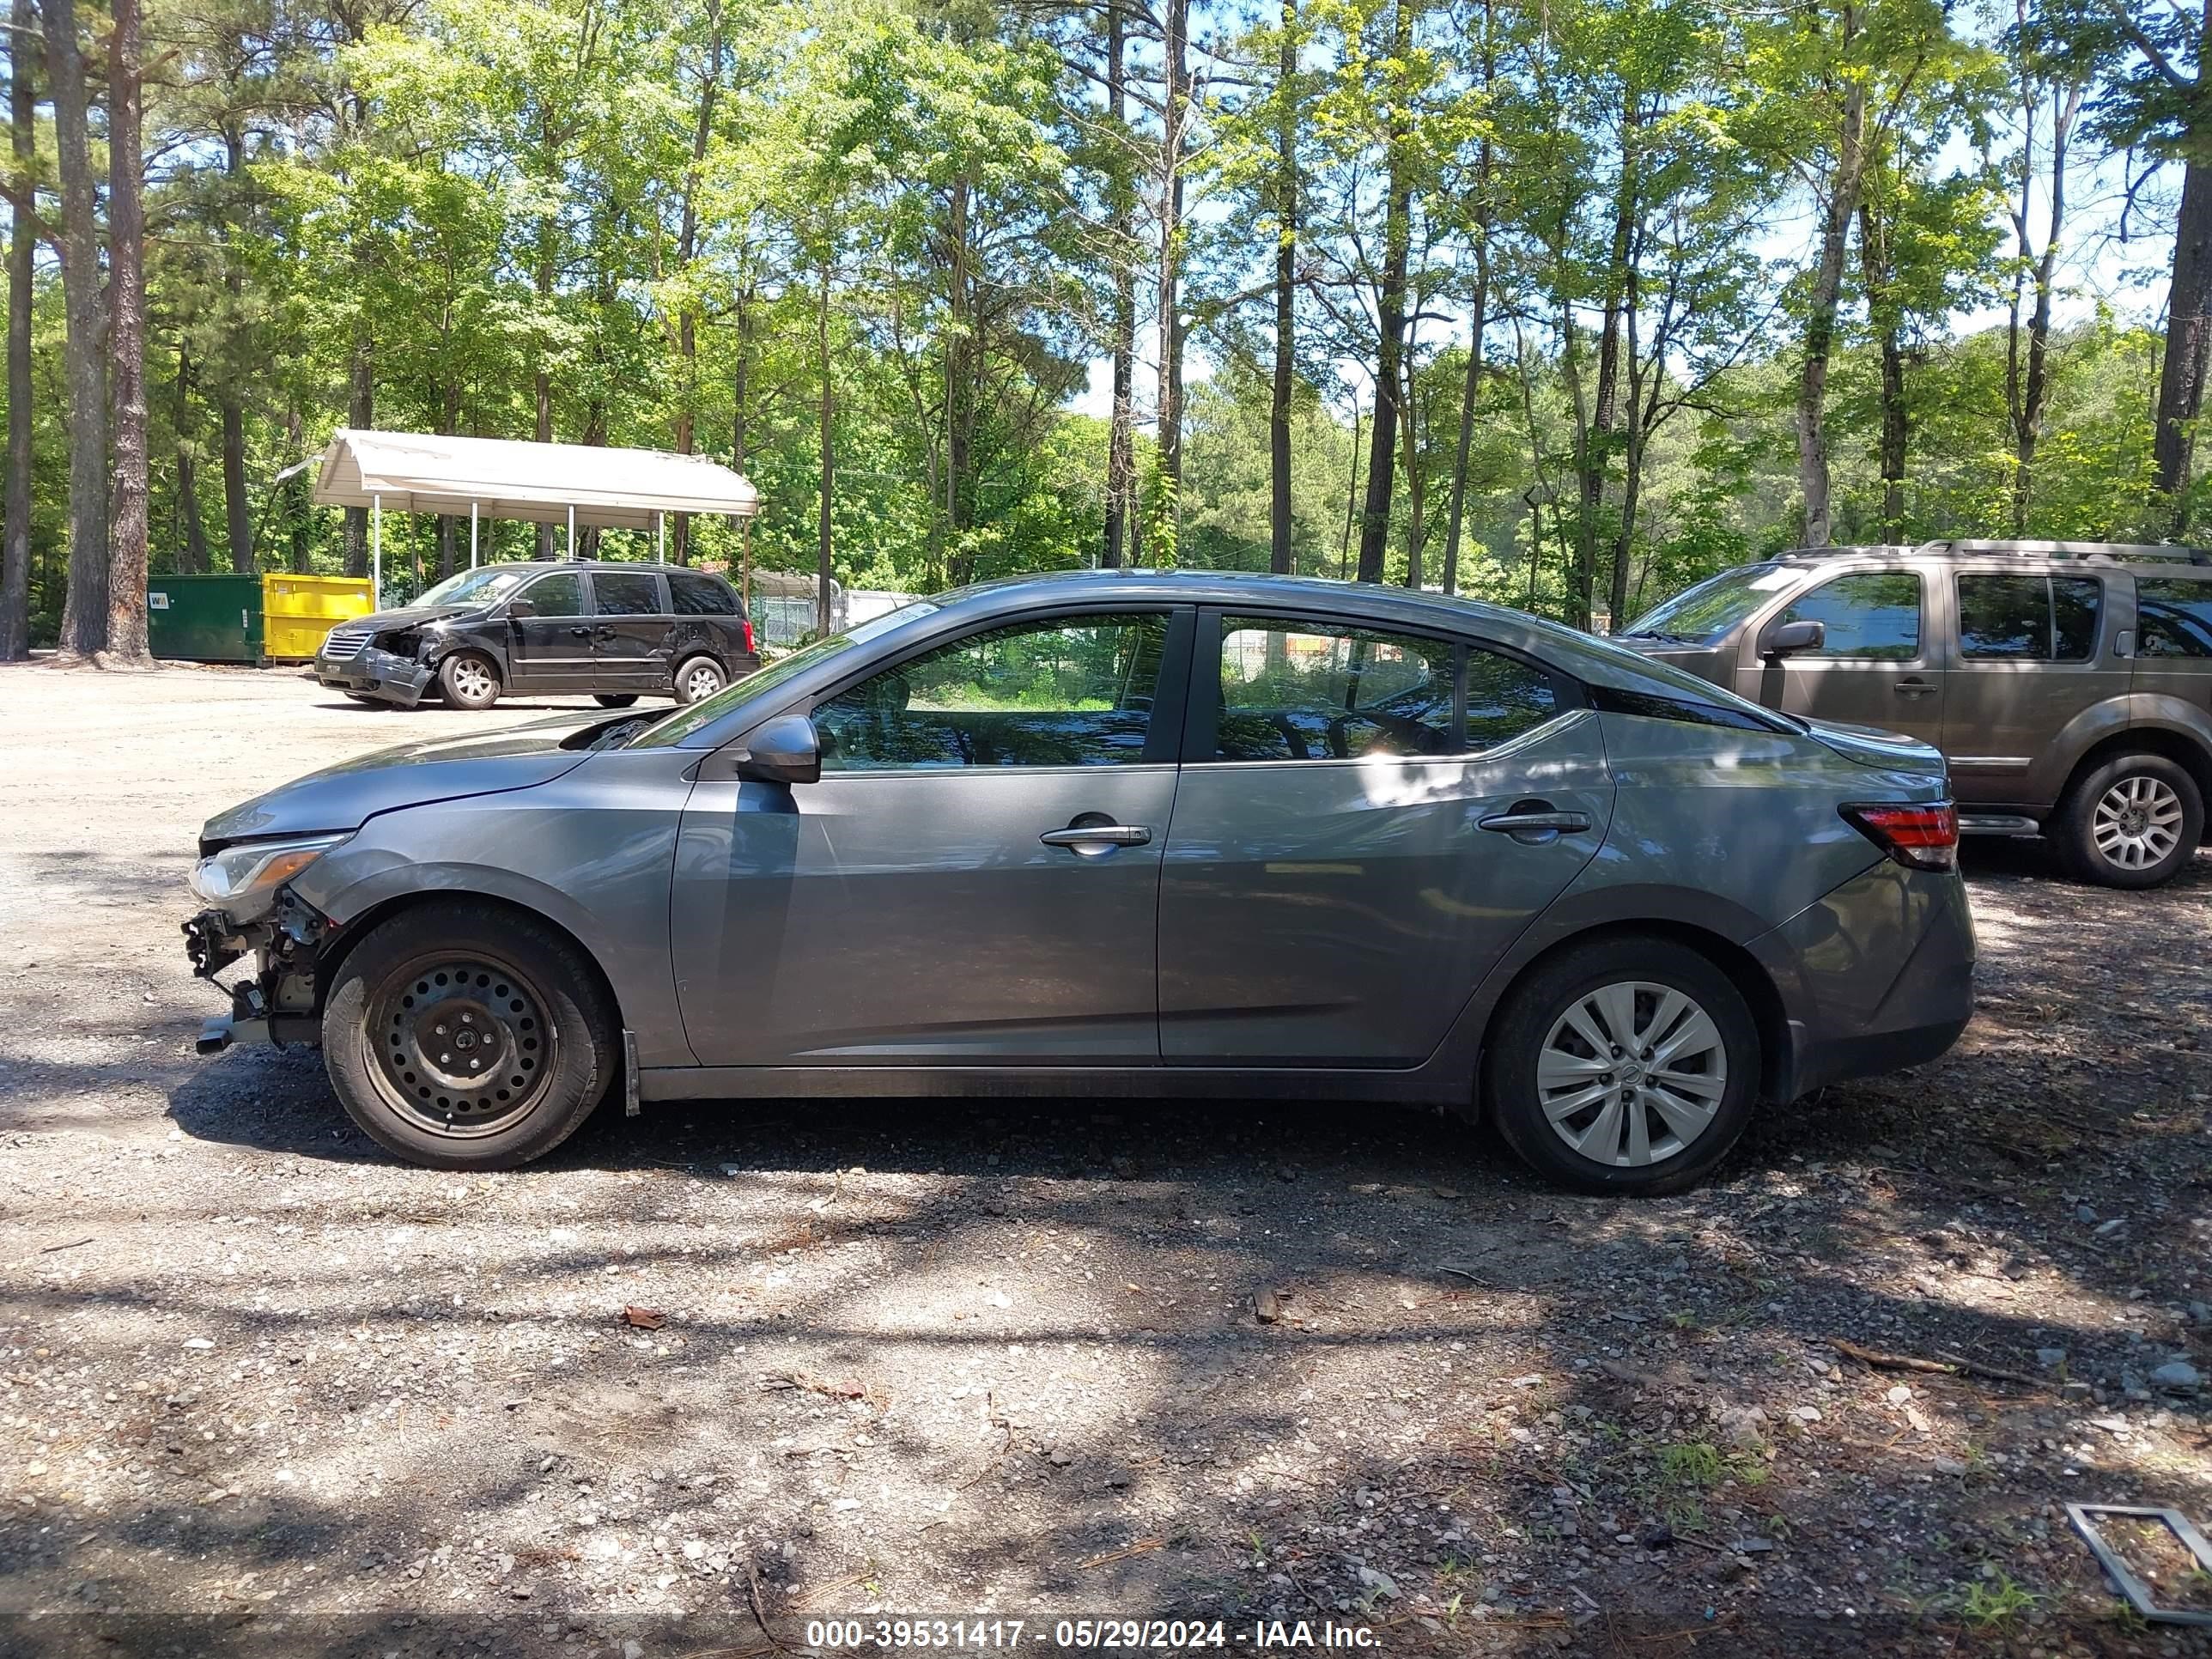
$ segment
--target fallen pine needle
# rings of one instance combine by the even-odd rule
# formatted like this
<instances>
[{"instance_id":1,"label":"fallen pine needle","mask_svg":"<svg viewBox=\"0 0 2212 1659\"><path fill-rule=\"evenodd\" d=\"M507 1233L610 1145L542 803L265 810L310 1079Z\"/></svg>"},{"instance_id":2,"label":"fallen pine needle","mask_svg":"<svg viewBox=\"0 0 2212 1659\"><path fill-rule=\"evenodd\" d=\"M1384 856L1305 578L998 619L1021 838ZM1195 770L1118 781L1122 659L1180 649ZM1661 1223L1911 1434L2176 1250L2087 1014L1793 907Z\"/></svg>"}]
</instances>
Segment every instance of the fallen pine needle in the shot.
<instances>
[{"instance_id":1,"label":"fallen pine needle","mask_svg":"<svg viewBox=\"0 0 2212 1659\"><path fill-rule=\"evenodd\" d=\"M1831 1337L1825 1341L1839 1353L1874 1368L1934 1374L1976 1376L2036 1389L2048 1388L2045 1380L1955 1356L1940 1359L1892 1353L1868 1348L1844 1339Z\"/></svg>"},{"instance_id":2,"label":"fallen pine needle","mask_svg":"<svg viewBox=\"0 0 2212 1659\"><path fill-rule=\"evenodd\" d=\"M1120 1560L1151 1553L1162 1547L1164 1542L1163 1538L1155 1537L1138 1540L1127 1547L1085 1559L1077 1564L1078 1570L1086 1570Z\"/></svg>"}]
</instances>

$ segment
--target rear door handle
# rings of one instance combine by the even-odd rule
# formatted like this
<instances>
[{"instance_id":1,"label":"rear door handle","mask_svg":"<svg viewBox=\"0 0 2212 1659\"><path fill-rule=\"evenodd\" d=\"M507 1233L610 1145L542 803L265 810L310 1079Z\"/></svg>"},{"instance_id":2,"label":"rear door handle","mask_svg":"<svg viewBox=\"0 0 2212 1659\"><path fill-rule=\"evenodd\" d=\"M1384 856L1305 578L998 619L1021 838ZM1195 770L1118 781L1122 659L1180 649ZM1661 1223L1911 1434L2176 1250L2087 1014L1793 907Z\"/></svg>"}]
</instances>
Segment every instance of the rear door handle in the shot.
<instances>
[{"instance_id":1,"label":"rear door handle","mask_svg":"<svg viewBox=\"0 0 2212 1659\"><path fill-rule=\"evenodd\" d=\"M1915 678L1907 678L1895 683L1893 689L1897 695L1911 697L1917 697L1931 694L1938 689L1935 684Z\"/></svg>"},{"instance_id":2,"label":"rear door handle","mask_svg":"<svg viewBox=\"0 0 2212 1659\"><path fill-rule=\"evenodd\" d=\"M568 631L573 636L580 638L589 638L592 631L586 627L578 626L571 628Z\"/></svg>"},{"instance_id":3,"label":"rear door handle","mask_svg":"<svg viewBox=\"0 0 2212 1659\"><path fill-rule=\"evenodd\" d=\"M1517 835L1545 832L1570 833L1586 831L1591 828L1591 820L1587 814L1574 811L1528 811L1492 815L1479 820L1479 827L1486 830Z\"/></svg>"},{"instance_id":4,"label":"rear door handle","mask_svg":"<svg viewBox=\"0 0 2212 1659\"><path fill-rule=\"evenodd\" d=\"M1087 847L1142 846L1150 842L1152 832L1146 826L1109 823L1063 829L1044 832L1039 837L1043 845L1081 850Z\"/></svg>"}]
</instances>

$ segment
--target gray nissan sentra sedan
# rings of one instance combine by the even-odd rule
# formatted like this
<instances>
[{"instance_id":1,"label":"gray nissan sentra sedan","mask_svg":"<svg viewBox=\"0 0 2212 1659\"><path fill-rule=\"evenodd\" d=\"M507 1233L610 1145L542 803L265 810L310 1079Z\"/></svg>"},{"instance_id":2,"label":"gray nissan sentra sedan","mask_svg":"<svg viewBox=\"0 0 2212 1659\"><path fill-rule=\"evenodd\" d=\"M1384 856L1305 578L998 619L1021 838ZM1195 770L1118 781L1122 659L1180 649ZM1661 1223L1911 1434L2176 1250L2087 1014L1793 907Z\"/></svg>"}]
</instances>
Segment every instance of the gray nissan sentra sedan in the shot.
<instances>
[{"instance_id":1,"label":"gray nissan sentra sedan","mask_svg":"<svg viewBox=\"0 0 2212 1659\"><path fill-rule=\"evenodd\" d=\"M948 593L817 644L673 714L541 725L400 747L319 772L217 816L204 827L188 944L204 975L252 960L200 1043L320 1043L337 1095L364 1132L400 1157L441 1168L509 1168L556 1148L605 1100L1003 1094L1310 1097L1417 1104L1491 1122L1545 1176L1589 1190L1662 1193L1694 1182L1736 1139L1755 1104L1942 1054L1970 1017L1973 940L1942 757L1908 738L1778 714L1631 651L1507 611L1381 587L1199 573L1109 572L1012 580Z\"/></svg>"}]
</instances>

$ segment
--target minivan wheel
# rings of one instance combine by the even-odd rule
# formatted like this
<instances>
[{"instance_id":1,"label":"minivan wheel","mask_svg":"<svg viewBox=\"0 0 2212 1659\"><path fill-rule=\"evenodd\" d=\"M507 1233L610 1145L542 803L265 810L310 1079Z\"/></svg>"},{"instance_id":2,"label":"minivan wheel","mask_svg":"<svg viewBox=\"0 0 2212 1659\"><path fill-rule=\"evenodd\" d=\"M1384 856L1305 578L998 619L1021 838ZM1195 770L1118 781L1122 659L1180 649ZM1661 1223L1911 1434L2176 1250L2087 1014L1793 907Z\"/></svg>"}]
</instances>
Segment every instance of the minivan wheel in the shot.
<instances>
[{"instance_id":1,"label":"minivan wheel","mask_svg":"<svg viewBox=\"0 0 2212 1659\"><path fill-rule=\"evenodd\" d=\"M727 683L724 672L714 659L702 655L686 659L678 669L673 682L676 698L679 703L690 704L702 701L720 692Z\"/></svg>"},{"instance_id":2,"label":"minivan wheel","mask_svg":"<svg viewBox=\"0 0 2212 1659\"><path fill-rule=\"evenodd\" d=\"M1756 1022L1735 983L1705 956L1675 940L1618 935L1571 948L1540 965L1512 990L1496 1022L1483 1072L1488 1110L1510 1146L1541 1175L1580 1191L1647 1195L1680 1191L1703 1178L1741 1134L1757 1091L1762 1052Z\"/></svg>"},{"instance_id":3,"label":"minivan wheel","mask_svg":"<svg viewBox=\"0 0 2212 1659\"><path fill-rule=\"evenodd\" d=\"M2195 781L2184 768L2160 755L2142 754L2114 758L2077 781L2062 811L2063 842L2076 874L2092 884L2139 890L2160 885L2178 875L2192 857L2204 829L2204 804Z\"/></svg>"},{"instance_id":4,"label":"minivan wheel","mask_svg":"<svg viewBox=\"0 0 2212 1659\"><path fill-rule=\"evenodd\" d=\"M375 928L346 957L326 998L321 1026L326 1072L350 1118L380 1146L412 1163L441 1170L512 1169L542 1157L568 1138L606 1095L617 1072L617 1021L596 977L572 945L543 924L486 906L463 904L407 911Z\"/></svg>"},{"instance_id":5,"label":"minivan wheel","mask_svg":"<svg viewBox=\"0 0 2212 1659\"><path fill-rule=\"evenodd\" d=\"M497 670L489 659L475 652L459 652L447 657L438 669L439 687L448 703L457 708L476 710L489 708L498 701L501 689Z\"/></svg>"},{"instance_id":6,"label":"minivan wheel","mask_svg":"<svg viewBox=\"0 0 2212 1659\"><path fill-rule=\"evenodd\" d=\"M632 706L637 700L637 694L632 693L613 694L593 694L593 701L604 708L619 709Z\"/></svg>"}]
</instances>

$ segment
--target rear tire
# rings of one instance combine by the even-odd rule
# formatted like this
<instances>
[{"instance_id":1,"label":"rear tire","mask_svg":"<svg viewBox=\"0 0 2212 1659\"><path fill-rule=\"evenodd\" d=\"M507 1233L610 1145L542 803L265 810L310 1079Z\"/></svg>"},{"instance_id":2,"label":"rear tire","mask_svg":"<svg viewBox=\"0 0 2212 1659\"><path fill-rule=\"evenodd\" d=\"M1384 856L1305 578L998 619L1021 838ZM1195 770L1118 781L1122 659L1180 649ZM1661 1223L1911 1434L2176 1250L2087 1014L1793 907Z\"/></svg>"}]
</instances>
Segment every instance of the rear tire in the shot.
<instances>
[{"instance_id":1,"label":"rear tire","mask_svg":"<svg viewBox=\"0 0 2212 1659\"><path fill-rule=\"evenodd\" d=\"M604 708L618 709L630 707L637 702L637 694L633 693L619 694L593 694L593 700Z\"/></svg>"},{"instance_id":2,"label":"rear tire","mask_svg":"<svg viewBox=\"0 0 2212 1659\"><path fill-rule=\"evenodd\" d=\"M2076 876L2089 883L2122 889L2146 889L2163 884L2179 874L2192 859L2204 830L2204 802L2195 781L2183 767L2159 754L2138 754L2115 757L2076 780L2058 814L2058 839Z\"/></svg>"},{"instance_id":3,"label":"rear tire","mask_svg":"<svg viewBox=\"0 0 2212 1659\"><path fill-rule=\"evenodd\" d=\"M439 667L437 678L441 693L451 707L473 710L489 709L498 700L502 690L495 664L480 653L464 651L447 656Z\"/></svg>"},{"instance_id":4,"label":"rear tire","mask_svg":"<svg viewBox=\"0 0 2212 1659\"><path fill-rule=\"evenodd\" d=\"M674 695L678 703L688 704L697 702L720 691L727 684L727 677L720 665L711 657L698 655L684 660L677 669L673 680Z\"/></svg>"},{"instance_id":5,"label":"rear tire","mask_svg":"<svg viewBox=\"0 0 2212 1659\"><path fill-rule=\"evenodd\" d=\"M1547 1180L1583 1192L1644 1196L1679 1192L1696 1184L1721 1160L1745 1129L1755 1099L1762 1066L1758 1026L1741 993L1726 974L1698 951L1669 939L1632 935L1607 937L1568 949L1538 966L1513 988L1493 1026L1481 1079L1487 1110L1514 1151Z\"/></svg>"},{"instance_id":6,"label":"rear tire","mask_svg":"<svg viewBox=\"0 0 2212 1659\"><path fill-rule=\"evenodd\" d=\"M542 1157L568 1139L607 1095L619 1076L618 1019L594 970L572 944L543 922L489 905L465 902L408 910L377 927L346 957L325 1000L321 1034L328 1076L349 1117L372 1140L408 1162L440 1170L512 1169Z\"/></svg>"}]
</instances>

